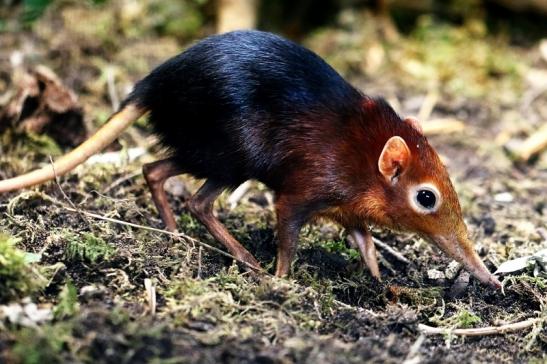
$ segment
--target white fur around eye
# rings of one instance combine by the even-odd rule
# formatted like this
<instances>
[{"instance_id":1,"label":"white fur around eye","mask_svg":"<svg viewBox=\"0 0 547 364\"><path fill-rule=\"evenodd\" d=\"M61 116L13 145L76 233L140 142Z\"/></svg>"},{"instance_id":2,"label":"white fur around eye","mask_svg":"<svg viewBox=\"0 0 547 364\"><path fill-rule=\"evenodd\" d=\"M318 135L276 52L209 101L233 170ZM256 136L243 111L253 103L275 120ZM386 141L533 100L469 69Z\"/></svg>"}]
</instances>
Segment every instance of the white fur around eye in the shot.
<instances>
[{"instance_id":1,"label":"white fur around eye","mask_svg":"<svg viewBox=\"0 0 547 364\"><path fill-rule=\"evenodd\" d=\"M416 213L423 214L430 214L436 212L439 208L442 203L442 198L440 193L436 186L430 183L423 183L418 185L413 186L408 189L408 198L409 204ZM430 208L426 208L419 203L417 199L418 193L422 190L431 191L434 195L436 200L434 206Z\"/></svg>"}]
</instances>

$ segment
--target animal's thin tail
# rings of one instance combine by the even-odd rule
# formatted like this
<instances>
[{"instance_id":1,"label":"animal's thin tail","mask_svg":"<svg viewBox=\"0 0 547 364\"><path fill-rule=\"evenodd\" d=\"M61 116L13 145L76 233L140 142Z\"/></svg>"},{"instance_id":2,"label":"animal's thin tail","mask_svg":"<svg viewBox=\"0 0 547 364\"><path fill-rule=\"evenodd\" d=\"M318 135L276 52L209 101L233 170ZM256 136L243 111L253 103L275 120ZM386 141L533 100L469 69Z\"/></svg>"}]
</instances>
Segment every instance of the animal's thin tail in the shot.
<instances>
[{"instance_id":1,"label":"animal's thin tail","mask_svg":"<svg viewBox=\"0 0 547 364\"><path fill-rule=\"evenodd\" d=\"M58 176L65 174L84 162L94 154L102 150L110 144L129 126L147 111L133 103L129 102L121 109L110 117L110 118L98 131L87 140L76 148L63 156L53 163L28 173L12 178L0 181L0 193L16 190L35 185L51 180Z\"/></svg>"}]
</instances>

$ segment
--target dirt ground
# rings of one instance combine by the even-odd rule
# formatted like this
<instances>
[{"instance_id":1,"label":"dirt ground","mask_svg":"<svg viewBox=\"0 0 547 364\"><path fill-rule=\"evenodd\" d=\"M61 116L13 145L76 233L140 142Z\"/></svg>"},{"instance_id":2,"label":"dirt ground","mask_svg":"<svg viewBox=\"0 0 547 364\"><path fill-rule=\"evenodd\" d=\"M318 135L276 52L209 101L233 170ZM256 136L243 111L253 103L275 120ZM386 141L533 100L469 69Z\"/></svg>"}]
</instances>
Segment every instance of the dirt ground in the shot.
<instances>
[{"instance_id":1,"label":"dirt ground","mask_svg":"<svg viewBox=\"0 0 547 364\"><path fill-rule=\"evenodd\" d=\"M547 273L540 268L522 270L503 277L503 292L482 286L435 248L415 235L374 228L374 235L409 261L403 260L384 248L379 249L383 282L374 281L367 271L358 269L358 253L346 245L346 231L328 222L306 226L301 234L299 248L290 279L251 275L228 258L201 243L221 248L187 210L183 202L200 184L187 175L168 182L169 198L178 217L179 231L194 239L177 239L142 227L163 228L140 173L142 164L161 155L144 119L123 135L117 144L119 164L88 163L53 183L0 196L0 257L17 256L22 264L0 266L0 318L0 363L350 363L373 362L390 363L545 362L547 358ZM451 26L420 17L415 30L385 44L377 40L373 20L367 12L341 14L335 24L312 33L302 40L368 94L385 96L402 115L417 115L442 122L464 121L464 128L430 134L429 139L445 161L458 192L471 236L488 268L494 271L502 262L547 249L547 152L526 163L514 162L504 147L524 139L547 121L547 59L543 59L538 45L541 37L523 41L508 31L488 35L480 21ZM93 130L106 119L116 103L150 68L183 49L192 39L211 32L206 20L198 32L178 38L156 31L153 24L135 25L139 19L117 19L110 7L79 7L72 5L50 11L29 29L0 33L0 111L17 90L17 75L26 67L45 64L78 96L86 124ZM216 206L219 217L233 234L272 273L276 246L275 217L271 205L271 192L256 182L233 209L224 194ZM47 162L63 153L52 138L6 131L1 137L0 178L11 177ZM453 335L422 336L418 324L450 329L495 326L532 318L541 318L535 326L512 333L465 338ZM139 146L147 153L129 162L124 151ZM141 225L133 227L102 219L109 218ZM70 22L77 15L89 21ZM100 23L99 31L87 26Z\"/></svg>"}]
</instances>

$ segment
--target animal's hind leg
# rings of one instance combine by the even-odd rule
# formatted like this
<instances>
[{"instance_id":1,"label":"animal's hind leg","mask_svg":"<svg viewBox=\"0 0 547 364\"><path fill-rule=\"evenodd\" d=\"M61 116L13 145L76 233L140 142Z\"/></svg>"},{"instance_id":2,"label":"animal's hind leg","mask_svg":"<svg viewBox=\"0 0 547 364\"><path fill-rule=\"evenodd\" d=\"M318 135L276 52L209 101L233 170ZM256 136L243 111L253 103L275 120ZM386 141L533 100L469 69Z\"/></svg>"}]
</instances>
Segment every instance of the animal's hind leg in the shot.
<instances>
[{"instance_id":1,"label":"animal's hind leg","mask_svg":"<svg viewBox=\"0 0 547 364\"><path fill-rule=\"evenodd\" d=\"M188 206L193 215L202 223L216 240L223 244L236 259L245 263L257 269L261 269L260 265L250 252L249 252L231 235L223 224L213 215L213 203L226 187L211 180L207 180L194 196L188 202Z\"/></svg>"},{"instance_id":2,"label":"animal's hind leg","mask_svg":"<svg viewBox=\"0 0 547 364\"><path fill-rule=\"evenodd\" d=\"M160 214L161 218L165 225L167 230L172 231L176 231L176 221L168 202L164 187L165 181L170 177L184 173L176 162L174 158L168 158L148 164L143 165L143 174L151 192L154 203Z\"/></svg>"}]
</instances>

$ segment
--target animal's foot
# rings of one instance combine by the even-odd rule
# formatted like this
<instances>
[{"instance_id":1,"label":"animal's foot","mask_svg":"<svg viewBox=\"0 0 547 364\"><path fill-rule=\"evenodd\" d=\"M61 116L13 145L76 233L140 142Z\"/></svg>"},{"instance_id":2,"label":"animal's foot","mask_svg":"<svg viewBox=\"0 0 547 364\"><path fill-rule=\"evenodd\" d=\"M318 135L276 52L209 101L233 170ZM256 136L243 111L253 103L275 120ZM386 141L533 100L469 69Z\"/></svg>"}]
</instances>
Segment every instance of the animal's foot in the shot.
<instances>
[{"instance_id":1,"label":"animal's foot","mask_svg":"<svg viewBox=\"0 0 547 364\"><path fill-rule=\"evenodd\" d=\"M263 271L263 269L260 264L253 255L246 251L242 252L238 253L240 254L236 254L236 259L244 265L246 269L249 269L255 271Z\"/></svg>"}]
</instances>

